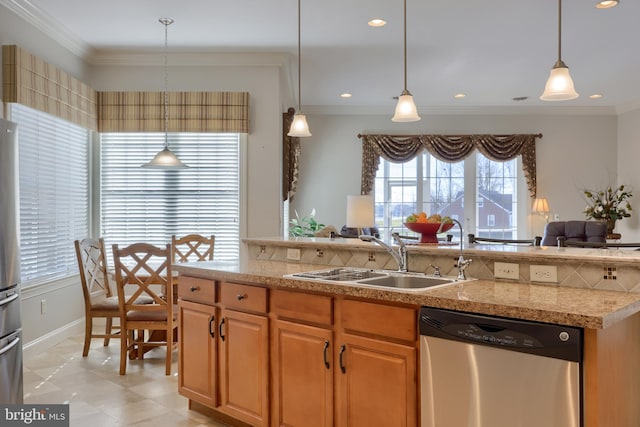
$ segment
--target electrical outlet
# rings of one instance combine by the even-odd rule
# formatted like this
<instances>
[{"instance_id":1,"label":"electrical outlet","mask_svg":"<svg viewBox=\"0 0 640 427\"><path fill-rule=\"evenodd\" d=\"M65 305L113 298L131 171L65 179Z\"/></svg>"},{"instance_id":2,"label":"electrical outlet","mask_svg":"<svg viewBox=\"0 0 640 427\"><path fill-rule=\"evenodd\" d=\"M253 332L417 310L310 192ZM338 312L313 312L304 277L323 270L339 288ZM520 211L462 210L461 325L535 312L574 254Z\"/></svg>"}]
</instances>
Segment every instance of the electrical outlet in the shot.
<instances>
[{"instance_id":1,"label":"electrical outlet","mask_svg":"<svg viewBox=\"0 0 640 427\"><path fill-rule=\"evenodd\" d=\"M300 249L287 248L287 258L288 260L292 260L299 261L301 258L301 253Z\"/></svg>"},{"instance_id":2,"label":"electrical outlet","mask_svg":"<svg viewBox=\"0 0 640 427\"><path fill-rule=\"evenodd\" d=\"M530 265L530 277L531 281L541 282L556 283L558 282L557 275L557 266L539 265Z\"/></svg>"},{"instance_id":3,"label":"electrical outlet","mask_svg":"<svg viewBox=\"0 0 640 427\"><path fill-rule=\"evenodd\" d=\"M47 305L46 304L46 299L42 299L44 300L41 300L41 313L42 315L46 314Z\"/></svg>"},{"instance_id":4,"label":"electrical outlet","mask_svg":"<svg viewBox=\"0 0 640 427\"><path fill-rule=\"evenodd\" d=\"M519 264L514 263L510 263L494 262L494 277L497 278L512 279L519 280Z\"/></svg>"},{"instance_id":5,"label":"electrical outlet","mask_svg":"<svg viewBox=\"0 0 640 427\"><path fill-rule=\"evenodd\" d=\"M560 215L556 213L555 215L554 213L554 221L560 221Z\"/></svg>"}]
</instances>

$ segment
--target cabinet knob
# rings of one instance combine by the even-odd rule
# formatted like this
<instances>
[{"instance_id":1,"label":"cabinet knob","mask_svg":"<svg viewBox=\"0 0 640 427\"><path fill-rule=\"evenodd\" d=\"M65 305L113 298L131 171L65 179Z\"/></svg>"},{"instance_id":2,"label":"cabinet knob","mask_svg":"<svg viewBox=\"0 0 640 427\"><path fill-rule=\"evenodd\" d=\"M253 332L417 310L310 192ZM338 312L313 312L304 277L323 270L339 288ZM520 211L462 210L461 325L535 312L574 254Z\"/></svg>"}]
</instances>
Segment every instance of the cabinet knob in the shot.
<instances>
[{"instance_id":1,"label":"cabinet knob","mask_svg":"<svg viewBox=\"0 0 640 427\"><path fill-rule=\"evenodd\" d=\"M192 286L190 289L191 292L194 292L199 290L200 288L197 286Z\"/></svg>"},{"instance_id":2,"label":"cabinet knob","mask_svg":"<svg viewBox=\"0 0 640 427\"><path fill-rule=\"evenodd\" d=\"M237 296L237 300L240 301L246 299L248 296L245 294L238 294Z\"/></svg>"}]
</instances>

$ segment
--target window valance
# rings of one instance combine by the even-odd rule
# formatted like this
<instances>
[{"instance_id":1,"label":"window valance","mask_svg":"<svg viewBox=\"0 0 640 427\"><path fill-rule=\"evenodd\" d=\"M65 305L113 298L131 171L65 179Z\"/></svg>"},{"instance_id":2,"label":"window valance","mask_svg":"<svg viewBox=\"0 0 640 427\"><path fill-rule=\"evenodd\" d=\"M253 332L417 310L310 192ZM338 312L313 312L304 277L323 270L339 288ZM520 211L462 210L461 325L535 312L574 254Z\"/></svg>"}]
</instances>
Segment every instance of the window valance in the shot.
<instances>
[{"instance_id":1,"label":"window valance","mask_svg":"<svg viewBox=\"0 0 640 427\"><path fill-rule=\"evenodd\" d=\"M47 113L90 130L97 130L97 114L96 93L94 89L42 59L15 45L2 45L3 77L3 97L5 102L16 103Z\"/></svg>"},{"instance_id":2,"label":"window valance","mask_svg":"<svg viewBox=\"0 0 640 427\"><path fill-rule=\"evenodd\" d=\"M362 139L362 163L361 194L368 194L372 191L375 177L379 164L380 157L392 162L405 162L415 157L425 150L438 159L447 162L456 162L462 160L476 149L488 158L495 161L507 161L520 155L529 192L532 198L536 198L536 161L535 140L543 136L539 134L485 135L404 135L399 136L387 135L367 135L359 134L358 137Z\"/></svg>"},{"instance_id":3,"label":"window valance","mask_svg":"<svg viewBox=\"0 0 640 427\"><path fill-rule=\"evenodd\" d=\"M226 132L249 133L249 92L167 92L168 132ZM98 92L98 132L161 132L165 131L164 92Z\"/></svg>"}]
</instances>

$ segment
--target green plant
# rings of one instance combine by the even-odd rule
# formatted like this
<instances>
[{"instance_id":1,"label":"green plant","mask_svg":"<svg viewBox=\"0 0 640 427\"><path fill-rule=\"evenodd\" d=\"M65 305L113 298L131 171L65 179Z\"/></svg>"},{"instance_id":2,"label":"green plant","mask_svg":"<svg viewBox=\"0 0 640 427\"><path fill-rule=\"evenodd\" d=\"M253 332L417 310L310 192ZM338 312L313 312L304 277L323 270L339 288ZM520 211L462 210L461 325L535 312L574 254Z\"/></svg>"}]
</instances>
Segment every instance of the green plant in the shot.
<instances>
[{"instance_id":1,"label":"green plant","mask_svg":"<svg viewBox=\"0 0 640 427\"><path fill-rule=\"evenodd\" d=\"M587 218L609 221L609 220L616 221L631 216L632 209L628 199L632 198L632 192L629 190L625 190L624 184L615 189L609 186L604 190L595 191L587 190L583 191L588 204L584 211Z\"/></svg>"},{"instance_id":2,"label":"green plant","mask_svg":"<svg viewBox=\"0 0 640 427\"><path fill-rule=\"evenodd\" d=\"M308 217L306 216L300 218L296 210L295 212L296 218L291 219L289 223L290 227L289 230L289 234L294 237L313 237L317 231L321 230L324 226L324 224L317 222L315 218L316 212L314 207Z\"/></svg>"}]
</instances>

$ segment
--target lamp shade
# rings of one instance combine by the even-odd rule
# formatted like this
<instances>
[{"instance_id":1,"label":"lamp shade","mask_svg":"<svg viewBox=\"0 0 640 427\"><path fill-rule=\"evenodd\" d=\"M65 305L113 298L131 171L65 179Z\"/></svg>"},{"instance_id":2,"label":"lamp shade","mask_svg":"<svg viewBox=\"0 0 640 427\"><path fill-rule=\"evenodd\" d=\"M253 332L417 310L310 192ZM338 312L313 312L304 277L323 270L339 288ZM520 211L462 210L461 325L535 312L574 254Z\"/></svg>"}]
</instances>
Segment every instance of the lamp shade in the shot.
<instances>
[{"instance_id":1,"label":"lamp shade","mask_svg":"<svg viewBox=\"0 0 640 427\"><path fill-rule=\"evenodd\" d=\"M392 116L392 121L397 122L409 122L418 121L422 118L418 115L417 108L414 102L413 96L409 93L403 93L403 94L399 96L398 102L395 109L395 113L393 117Z\"/></svg>"},{"instance_id":2,"label":"lamp shade","mask_svg":"<svg viewBox=\"0 0 640 427\"><path fill-rule=\"evenodd\" d=\"M306 116L302 114L295 114L288 133L287 136L298 137L308 137L312 135L310 132L306 119Z\"/></svg>"},{"instance_id":3,"label":"lamp shade","mask_svg":"<svg viewBox=\"0 0 640 427\"><path fill-rule=\"evenodd\" d=\"M347 198L347 213L346 226L350 228L359 228L372 227L375 225L374 212L374 206L373 197L369 195L349 195Z\"/></svg>"},{"instance_id":4,"label":"lamp shade","mask_svg":"<svg viewBox=\"0 0 640 427\"><path fill-rule=\"evenodd\" d=\"M575 90L573 81L569 73L569 69L565 64L561 62L561 66L555 66L551 71L545 87L544 92L540 97L541 100L548 101L555 101L570 100L578 98L579 94Z\"/></svg>"},{"instance_id":5,"label":"lamp shade","mask_svg":"<svg viewBox=\"0 0 640 427\"><path fill-rule=\"evenodd\" d=\"M532 210L532 212L536 213L545 214L549 213L550 211L548 202L546 198L536 198L533 203Z\"/></svg>"},{"instance_id":6,"label":"lamp shade","mask_svg":"<svg viewBox=\"0 0 640 427\"><path fill-rule=\"evenodd\" d=\"M175 169L183 169L189 167L181 161L169 148L165 146L163 150L157 153L151 161L142 165L143 168Z\"/></svg>"}]
</instances>

